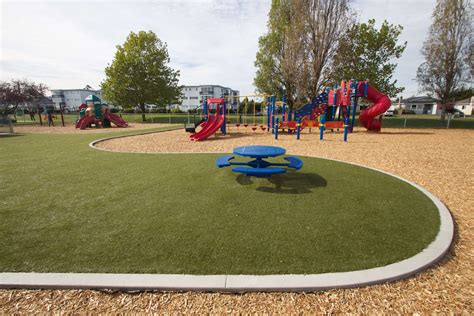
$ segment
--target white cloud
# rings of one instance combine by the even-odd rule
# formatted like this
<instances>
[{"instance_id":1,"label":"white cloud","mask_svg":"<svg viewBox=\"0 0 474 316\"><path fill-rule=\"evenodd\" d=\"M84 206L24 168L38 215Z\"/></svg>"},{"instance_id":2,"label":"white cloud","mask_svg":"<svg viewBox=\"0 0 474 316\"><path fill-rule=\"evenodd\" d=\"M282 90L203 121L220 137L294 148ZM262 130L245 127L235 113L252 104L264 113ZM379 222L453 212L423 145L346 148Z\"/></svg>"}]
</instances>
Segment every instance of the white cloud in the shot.
<instances>
[{"instance_id":1,"label":"white cloud","mask_svg":"<svg viewBox=\"0 0 474 316\"><path fill-rule=\"evenodd\" d=\"M242 95L252 93L254 89L252 83L255 72L254 61L258 46L258 39L266 30L267 16L271 0L251 1L117 1L102 0L98 1L56 1L52 2L36 1L1 1L0 61L1 79L26 78L45 83L52 88L71 88L82 87L89 84L97 88L104 77L104 69L113 58L116 45L123 43L130 31L153 30L168 46L172 66L181 70L181 84L220 84L241 90ZM379 22L386 19L405 28L400 40L408 42L408 46L399 64L395 77L407 88L405 95L416 94L416 83L412 80L421 61L420 49L428 29L434 1L389 1L361 0L354 3L362 21L374 18Z\"/></svg>"}]
</instances>

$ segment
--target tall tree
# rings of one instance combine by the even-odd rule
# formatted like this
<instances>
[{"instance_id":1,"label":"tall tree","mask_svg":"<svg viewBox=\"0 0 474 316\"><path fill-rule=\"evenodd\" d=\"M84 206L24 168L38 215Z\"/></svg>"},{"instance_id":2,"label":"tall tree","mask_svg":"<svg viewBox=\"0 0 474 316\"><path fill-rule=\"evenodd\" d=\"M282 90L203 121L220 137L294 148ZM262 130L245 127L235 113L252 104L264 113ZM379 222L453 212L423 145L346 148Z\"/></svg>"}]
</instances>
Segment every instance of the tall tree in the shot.
<instances>
[{"instance_id":1,"label":"tall tree","mask_svg":"<svg viewBox=\"0 0 474 316\"><path fill-rule=\"evenodd\" d=\"M333 63L331 67L330 75L331 83L338 83L342 80L354 78L367 79L378 89L391 97L395 97L399 93L403 91L404 87L397 87L397 80L393 80L393 75L397 65L393 60L401 57L402 54L406 47L407 43L398 44L398 39L403 29L401 25L393 25L384 20L379 30L375 26L375 20L371 19L366 23L355 24L340 41L338 45Z\"/></svg>"},{"instance_id":2,"label":"tall tree","mask_svg":"<svg viewBox=\"0 0 474 316\"><path fill-rule=\"evenodd\" d=\"M334 53L338 41L352 23L351 11L349 7L349 0L303 0L299 1L285 0L273 0L268 17L268 32L259 39L259 51L257 52L255 64L257 71L254 83L258 92L266 94L275 94L279 97L286 94L287 100L291 107L298 100L310 99L319 93L327 75L327 70Z\"/></svg>"},{"instance_id":3,"label":"tall tree","mask_svg":"<svg viewBox=\"0 0 474 316\"><path fill-rule=\"evenodd\" d=\"M441 121L445 121L445 113L450 101L450 97L454 91L460 88L466 82L472 85L472 47L473 43L472 22L472 7L469 0L438 0L433 13L433 21L429 31L429 35L422 48L422 54L425 60L418 68L416 78L422 90L434 95L440 101L442 109Z\"/></svg>"},{"instance_id":4,"label":"tall tree","mask_svg":"<svg viewBox=\"0 0 474 316\"><path fill-rule=\"evenodd\" d=\"M349 4L350 0L306 0L308 7L304 9L305 24L309 31L306 35L307 48L308 54L304 57L307 61L307 72L304 81L306 84L306 96L311 98L319 94L329 75L329 68L337 48L339 42L355 22Z\"/></svg>"},{"instance_id":5,"label":"tall tree","mask_svg":"<svg viewBox=\"0 0 474 316\"><path fill-rule=\"evenodd\" d=\"M284 95L286 90L291 90L291 83L284 75L281 69L281 64L284 58L285 52L287 45L285 41L285 35L287 32L287 28L291 25L290 20L290 7L291 1L285 0L273 0L267 21L268 32L259 38L259 50L256 55L255 65L257 68L256 76L254 82L258 92L269 95L276 94L278 98Z\"/></svg>"},{"instance_id":6,"label":"tall tree","mask_svg":"<svg viewBox=\"0 0 474 316\"><path fill-rule=\"evenodd\" d=\"M12 80L9 82L0 82L0 116L4 116L15 113L19 105L25 103L29 103L33 102L38 99L45 96L45 94L48 89L44 84L31 82L27 80Z\"/></svg>"},{"instance_id":7,"label":"tall tree","mask_svg":"<svg viewBox=\"0 0 474 316\"><path fill-rule=\"evenodd\" d=\"M151 31L147 32L141 31L137 33L131 32L123 45L118 45L114 60L105 70L106 78L101 85L105 98L113 103L128 108L139 106L142 112L142 120L145 121L145 104L155 104L159 106L165 106L171 103L178 102L181 95L181 86L178 85L179 77L179 70L176 71L167 65L170 61L166 43L164 43Z\"/></svg>"}]
</instances>

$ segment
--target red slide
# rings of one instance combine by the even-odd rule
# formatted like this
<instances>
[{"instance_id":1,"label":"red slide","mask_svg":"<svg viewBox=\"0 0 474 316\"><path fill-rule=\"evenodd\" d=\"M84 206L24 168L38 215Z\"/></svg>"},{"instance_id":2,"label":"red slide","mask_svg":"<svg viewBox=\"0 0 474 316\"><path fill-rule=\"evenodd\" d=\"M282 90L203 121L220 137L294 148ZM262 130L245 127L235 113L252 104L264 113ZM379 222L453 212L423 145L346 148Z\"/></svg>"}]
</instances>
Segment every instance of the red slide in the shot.
<instances>
[{"instance_id":1,"label":"red slide","mask_svg":"<svg viewBox=\"0 0 474 316\"><path fill-rule=\"evenodd\" d=\"M365 127L369 131L377 131L377 132L381 130L381 121L375 117L382 115L390 108L391 104L389 97L383 94L373 87L369 85L368 87L367 100L374 102L371 106L361 112L359 118L361 125Z\"/></svg>"},{"instance_id":2,"label":"red slide","mask_svg":"<svg viewBox=\"0 0 474 316\"><path fill-rule=\"evenodd\" d=\"M78 122L76 124L76 128L80 128L82 130L87 128L90 124L95 122L95 118L92 116L85 116L81 118L80 118Z\"/></svg>"},{"instance_id":3,"label":"red slide","mask_svg":"<svg viewBox=\"0 0 474 316\"><path fill-rule=\"evenodd\" d=\"M128 123L119 116L110 112L106 111L104 114L104 118L108 119L108 120L116 125L116 126L121 127L127 127L128 125Z\"/></svg>"},{"instance_id":4,"label":"red slide","mask_svg":"<svg viewBox=\"0 0 474 316\"><path fill-rule=\"evenodd\" d=\"M224 118L221 114L217 114L215 115L209 115L208 120L201 125L202 129L198 132L190 136L191 140L198 141L204 140L205 139L217 132L224 122Z\"/></svg>"}]
</instances>

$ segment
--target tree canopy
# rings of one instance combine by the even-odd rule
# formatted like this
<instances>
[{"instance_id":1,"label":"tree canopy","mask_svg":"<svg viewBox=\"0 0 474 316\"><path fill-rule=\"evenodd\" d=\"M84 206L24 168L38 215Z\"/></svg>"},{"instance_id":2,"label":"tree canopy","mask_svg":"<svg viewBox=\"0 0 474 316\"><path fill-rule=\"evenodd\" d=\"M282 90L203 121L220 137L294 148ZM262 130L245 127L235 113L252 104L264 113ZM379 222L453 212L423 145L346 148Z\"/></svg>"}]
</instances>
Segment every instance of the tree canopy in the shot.
<instances>
[{"instance_id":1,"label":"tree canopy","mask_svg":"<svg viewBox=\"0 0 474 316\"><path fill-rule=\"evenodd\" d=\"M465 84L472 85L472 68L473 64L472 60L473 44L472 19L472 7L469 0L438 0L433 12L432 21L428 36L423 45L422 52L425 61L418 68L416 78L421 89L433 95L440 100L442 108L442 114L441 119L445 120L445 113L454 92L459 89Z\"/></svg>"},{"instance_id":2,"label":"tree canopy","mask_svg":"<svg viewBox=\"0 0 474 316\"><path fill-rule=\"evenodd\" d=\"M312 0L297 1L287 0L273 0L268 17L267 33L259 38L259 51L257 52L255 64L257 70L254 82L258 92L264 94L276 94L278 98L285 94L291 107L295 102L308 100L319 93L328 74L328 67L333 57L338 40L347 30L353 21L348 0L328 0L324 1Z\"/></svg>"},{"instance_id":3,"label":"tree canopy","mask_svg":"<svg viewBox=\"0 0 474 316\"><path fill-rule=\"evenodd\" d=\"M118 45L116 53L113 61L105 70L106 78L101 85L105 99L115 104L128 108L139 106L142 111L142 116L144 122L145 120L145 104L155 104L159 106L164 106L178 102L181 96L181 86L179 86L179 70L174 70L168 65L170 61L166 43L164 43L151 31L147 32L141 31L137 33L131 32L123 45Z\"/></svg>"},{"instance_id":4,"label":"tree canopy","mask_svg":"<svg viewBox=\"0 0 474 316\"><path fill-rule=\"evenodd\" d=\"M379 30L375 26L375 20L371 19L366 23L362 23L354 24L351 28L340 41L336 52L331 70L330 80L332 84L341 82L341 80L356 79L368 79L371 84L388 96L394 97L405 89L396 85L398 81L393 79L394 72L397 66L393 59L400 58L408 43L398 44L398 39L403 29L402 25L394 25L390 24L385 20Z\"/></svg>"}]
</instances>

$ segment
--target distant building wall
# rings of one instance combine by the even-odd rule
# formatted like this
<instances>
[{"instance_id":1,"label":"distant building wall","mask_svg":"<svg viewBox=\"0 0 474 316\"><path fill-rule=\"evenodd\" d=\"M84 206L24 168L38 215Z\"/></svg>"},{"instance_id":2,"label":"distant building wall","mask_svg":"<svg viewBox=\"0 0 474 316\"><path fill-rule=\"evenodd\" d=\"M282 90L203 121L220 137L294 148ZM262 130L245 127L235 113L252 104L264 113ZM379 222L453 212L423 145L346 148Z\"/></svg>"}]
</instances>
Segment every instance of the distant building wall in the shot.
<instances>
[{"instance_id":1,"label":"distant building wall","mask_svg":"<svg viewBox=\"0 0 474 316\"><path fill-rule=\"evenodd\" d=\"M76 89L59 89L57 90L51 90L52 94L52 100L54 103L56 108L59 109L60 105L70 110L75 110L83 103L85 98L90 95L93 94L97 96L102 99L102 95L101 90ZM106 102L103 99L102 102Z\"/></svg>"},{"instance_id":2,"label":"distant building wall","mask_svg":"<svg viewBox=\"0 0 474 316\"><path fill-rule=\"evenodd\" d=\"M218 85L201 85L199 86L183 86L182 93L183 97L180 105L178 105L181 110L186 111L194 109L198 107L202 104L203 100L207 98L231 98L229 97L239 96L239 92L240 91ZM237 98L233 98L234 103L237 104Z\"/></svg>"}]
</instances>

